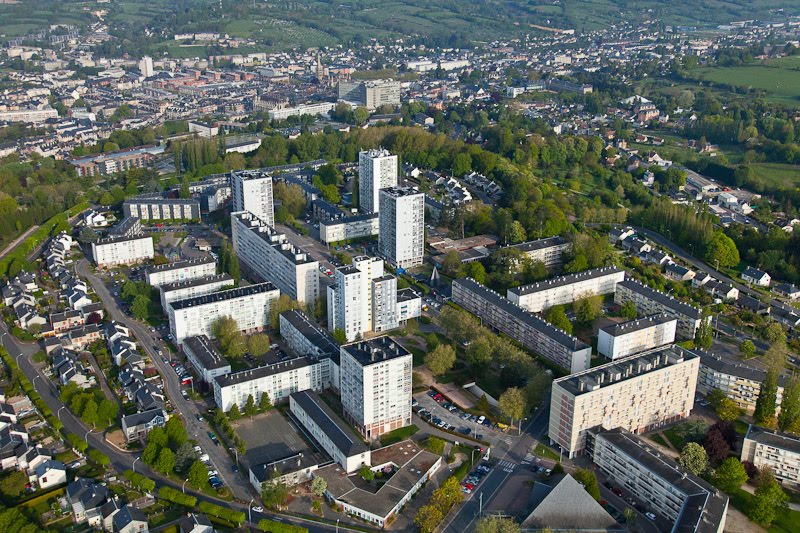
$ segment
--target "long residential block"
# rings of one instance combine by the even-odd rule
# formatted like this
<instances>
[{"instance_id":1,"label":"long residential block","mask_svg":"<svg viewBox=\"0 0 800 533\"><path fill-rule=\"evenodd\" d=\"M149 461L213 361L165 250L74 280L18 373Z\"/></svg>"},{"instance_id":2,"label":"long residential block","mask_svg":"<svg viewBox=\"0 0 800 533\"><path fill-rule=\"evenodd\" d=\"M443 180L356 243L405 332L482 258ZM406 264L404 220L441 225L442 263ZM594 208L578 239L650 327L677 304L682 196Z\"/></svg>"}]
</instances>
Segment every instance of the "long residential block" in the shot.
<instances>
[{"instance_id":1,"label":"long residential block","mask_svg":"<svg viewBox=\"0 0 800 533\"><path fill-rule=\"evenodd\" d=\"M495 329L519 342L527 349L543 357L549 361L571 372L580 372L590 367L591 353L591 346L548 323L539 317L521 308L502 296L470 278L461 278L452 282L452 297L454 302L481 319L484 325Z\"/></svg>"},{"instance_id":2,"label":"long residential block","mask_svg":"<svg viewBox=\"0 0 800 533\"><path fill-rule=\"evenodd\" d=\"M607 431L599 429L590 433L590 449L593 461L607 478L627 492L632 493L658 514L657 523L667 526L661 530L677 533L689 532L700 533L720 533L724 531L729 499L726 495L701 478L685 470L664 454L652 449L636 436L620 427Z\"/></svg>"},{"instance_id":3,"label":"long residential block","mask_svg":"<svg viewBox=\"0 0 800 533\"><path fill-rule=\"evenodd\" d=\"M373 237L379 235L379 217L378 213L366 214L342 218L326 220L321 221L319 230L320 234L320 240L325 244L356 239Z\"/></svg>"},{"instance_id":4,"label":"long residential block","mask_svg":"<svg viewBox=\"0 0 800 533\"><path fill-rule=\"evenodd\" d=\"M665 313L677 319L676 335L680 338L689 339L694 338L697 330L701 324L702 320L710 320L712 316L704 317L701 310L671 297L664 293L649 287L632 279L627 279L617 284L615 295L615 303L623 304L629 301L634 304L639 314L648 315L659 313Z\"/></svg>"},{"instance_id":5,"label":"long residential block","mask_svg":"<svg viewBox=\"0 0 800 533\"><path fill-rule=\"evenodd\" d=\"M254 332L263 330L269 323L269 311L272 304L280 295L278 289L271 283L266 282L222 291L189 299L172 302L166 308L169 319L171 333L177 343L181 345L185 337L201 335L213 336L211 331L214 321L222 317L232 317L241 331Z\"/></svg>"},{"instance_id":6,"label":"long residential block","mask_svg":"<svg viewBox=\"0 0 800 533\"><path fill-rule=\"evenodd\" d=\"M184 342L182 348L187 359L206 383L212 383L216 377L225 375L231 373L231 366L229 362L216 348L211 340L205 335L193 337L187 337Z\"/></svg>"},{"instance_id":7,"label":"long residential block","mask_svg":"<svg viewBox=\"0 0 800 533\"><path fill-rule=\"evenodd\" d=\"M147 282L154 287L159 287L162 285L170 283L190 280L216 274L216 260L210 256L205 256L200 258L184 260L153 266L146 269L145 274Z\"/></svg>"},{"instance_id":8,"label":"long residential block","mask_svg":"<svg viewBox=\"0 0 800 533\"><path fill-rule=\"evenodd\" d=\"M200 200L191 198L166 198L159 195L155 197L150 197L146 195L128 199L123 204L123 212L126 217L136 217L142 220L199 220L201 217Z\"/></svg>"},{"instance_id":9,"label":"long residential block","mask_svg":"<svg viewBox=\"0 0 800 533\"><path fill-rule=\"evenodd\" d=\"M767 467L771 469L779 482L794 489L800 488L800 440L797 436L781 433L777 431L750 425L743 441L742 446L741 461L751 461L756 467Z\"/></svg>"},{"instance_id":10,"label":"long residential block","mask_svg":"<svg viewBox=\"0 0 800 533\"><path fill-rule=\"evenodd\" d=\"M154 257L154 250L152 237L141 234L130 236L117 236L100 239L96 242L92 243L92 256L97 266L100 268L134 264Z\"/></svg>"},{"instance_id":11,"label":"long residential block","mask_svg":"<svg viewBox=\"0 0 800 533\"><path fill-rule=\"evenodd\" d=\"M609 428L621 427L634 433L643 433L688 416L693 406L700 360L698 355L676 345L672 345L596 367L555 380L552 387L548 437L572 457L582 453L586 444L586 432L597 425Z\"/></svg>"},{"instance_id":12,"label":"long residential block","mask_svg":"<svg viewBox=\"0 0 800 533\"><path fill-rule=\"evenodd\" d=\"M163 284L160 288L160 294L162 309L166 310L168 304L172 302L201 296L234 286L234 280L228 273L222 273L189 280Z\"/></svg>"},{"instance_id":13,"label":"long residential block","mask_svg":"<svg viewBox=\"0 0 800 533\"><path fill-rule=\"evenodd\" d=\"M751 414L755 409L756 402L761 390L761 385L766 378L766 371L740 363L733 363L707 352L695 350L700 356L700 368L697 387L697 391L705 395L718 388L741 409ZM776 397L776 413L780 412L786 379L782 374L778 380L778 385Z\"/></svg>"},{"instance_id":14,"label":"long residential block","mask_svg":"<svg viewBox=\"0 0 800 533\"><path fill-rule=\"evenodd\" d=\"M571 243L561 236L555 236L512 245L509 247L521 251L526 257L532 261L538 261L544 264L546 268L551 269L561 266L563 254L571 248Z\"/></svg>"},{"instance_id":15,"label":"long residential block","mask_svg":"<svg viewBox=\"0 0 800 533\"><path fill-rule=\"evenodd\" d=\"M612 360L619 359L665 345L673 343L675 339L677 320L669 315L663 313L600 328L598 335L598 343L597 347L598 353Z\"/></svg>"},{"instance_id":16,"label":"long residential block","mask_svg":"<svg viewBox=\"0 0 800 533\"><path fill-rule=\"evenodd\" d=\"M273 283L284 293L303 304L313 304L319 297L319 263L311 258L306 252L296 247L288 241L285 234L280 233L252 213L245 211L231 214L232 238L235 252L241 262L260 278Z\"/></svg>"},{"instance_id":17,"label":"long residential block","mask_svg":"<svg viewBox=\"0 0 800 533\"><path fill-rule=\"evenodd\" d=\"M507 298L513 303L530 312L540 312L556 305L568 304L586 296L611 294L615 292L617 284L625 279L625 271L617 267L605 267L559 277L531 284L508 289Z\"/></svg>"}]
</instances>

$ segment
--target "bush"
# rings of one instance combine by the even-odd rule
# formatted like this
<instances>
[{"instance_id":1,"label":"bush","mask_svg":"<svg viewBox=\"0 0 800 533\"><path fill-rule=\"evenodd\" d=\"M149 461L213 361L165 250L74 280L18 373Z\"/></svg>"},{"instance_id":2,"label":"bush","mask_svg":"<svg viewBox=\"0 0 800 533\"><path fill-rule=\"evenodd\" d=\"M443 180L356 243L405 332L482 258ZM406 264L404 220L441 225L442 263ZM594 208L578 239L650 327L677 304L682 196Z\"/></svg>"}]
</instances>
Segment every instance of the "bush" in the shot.
<instances>
[{"instance_id":1,"label":"bush","mask_svg":"<svg viewBox=\"0 0 800 533\"><path fill-rule=\"evenodd\" d=\"M265 532L276 533L307 533L308 529L290 524L286 524L279 522L266 519L263 519L258 522L258 528Z\"/></svg>"},{"instance_id":2,"label":"bush","mask_svg":"<svg viewBox=\"0 0 800 533\"><path fill-rule=\"evenodd\" d=\"M136 489L145 492L152 492L155 487L155 483L153 480L131 470L126 470L123 475L131 484Z\"/></svg>"},{"instance_id":3,"label":"bush","mask_svg":"<svg viewBox=\"0 0 800 533\"><path fill-rule=\"evenodd\" d=\"M197 498L193 496L185 494L179 490L165 486L159 487L158 496L162 499L187 507L194 507L197 503Z\"/></svg>"},{"instance_id":4,"label":"bush","mask_svg":"<svg viewBox=\"0 0 800 533\"><path fill-rule=\"evenodd\" d=\"M240 511L236 511L214 504L202 500L199 505L199 509L200 511L235 524L242 524L245 520L245 513Z\"/></svg>"}]
</instances>

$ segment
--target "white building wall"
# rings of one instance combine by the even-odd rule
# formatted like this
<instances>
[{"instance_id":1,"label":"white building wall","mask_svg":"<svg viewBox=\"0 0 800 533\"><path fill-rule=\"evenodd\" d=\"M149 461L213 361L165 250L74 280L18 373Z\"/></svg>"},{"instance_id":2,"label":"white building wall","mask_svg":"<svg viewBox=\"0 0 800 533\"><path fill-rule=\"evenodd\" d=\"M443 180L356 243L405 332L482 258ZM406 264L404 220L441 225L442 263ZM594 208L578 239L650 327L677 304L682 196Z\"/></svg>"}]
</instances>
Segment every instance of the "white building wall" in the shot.
<instances>
[{"instance_id":1,"label":"white building wall","mask_svg":"<svg viewBox=\"0 0 800 533\"><path fill-rule=\"evenodd\" d=\"M186 281L216 274L216 262L210 261L206 263L199 263L172 269L152 272L147 272L147 282L154 287L159 287L162 285L182 281Z\"/></svg>"},{"instance_id":2,"label":"white building wall","mask_svg":"<svg viewBox=\"0 0 800 533\"><path fill-rule=\"evenodd\" d=\"M226 412L236 403L242 410L247 402L248 396L252 394L257 405L260 400L262 394L266 393L273 405L277 404L285 400L294 392L308 390L321 391L324 387L323 376L323 362L316 362L309 365L260 377L233 385L222 387L217 380L213 380L215 401L217 407Z\"/></svg>"},{"instance_id":3,"label":"white building wall","mask_svg":"<svg viewBox=\"0 0 800 533\"><path fill-rule=\"evenodd\" d=\"M359 152L359 196L360 208L363 213L371 213L379 210L379 189L397 186L398 160L397 155L392 155L386 150L370 150Z\"/></svg>"},{"instance_id":4,"label":"white building wall","mask_svg":"<svg viewBox=\"0 0 800 533\"><path fill-rule=\"evenodd\" d=\"M145 260L154 258L154 250L152 237L143 237L107 242L100 241L96 243L92 243L92 255L97 266L101 268L133 264Z\"/></svg>"},{"instance_id":5,"label":"white building wall","mask_svg":"<svg viewBox=\"0 0 800 533\"><path fill-rule=\"evenodd\" d=\"M424 194L410 189L392 189L380 191L380 199L379 248L381 255L398 268L410 268L422 264L424 256Z\"/></svg>"},{"instance_id":6,"label":"white building wall","mask_svg":"<svg viewBox=\"0 0 800 533\"><path fill-rule=\"evenodd\" d=\"M249 211L272 228L275 224L274 217L273 185L272 176L261 174L256 171L231 172L232 203L232 212Z\"/></svg>"}]
</instances>

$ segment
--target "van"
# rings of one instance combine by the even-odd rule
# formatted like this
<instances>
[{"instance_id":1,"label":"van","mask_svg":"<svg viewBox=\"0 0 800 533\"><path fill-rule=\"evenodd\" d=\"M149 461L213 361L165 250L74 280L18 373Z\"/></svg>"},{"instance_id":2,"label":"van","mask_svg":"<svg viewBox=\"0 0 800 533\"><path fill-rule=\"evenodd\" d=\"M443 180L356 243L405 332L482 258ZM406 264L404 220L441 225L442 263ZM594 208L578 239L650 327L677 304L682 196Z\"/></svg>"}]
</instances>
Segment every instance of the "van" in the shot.
<instances>
[{"instance_id":1,"label":"van","mask_svg":"<svg viewBox=\"0 0 800 533\"><path fill-rule=\"evenodd\" d=\"M200 461L203 462L209 461L210 459L208 455L209 454L203 453L199 458Z\"/></svg>"}]
</instances>

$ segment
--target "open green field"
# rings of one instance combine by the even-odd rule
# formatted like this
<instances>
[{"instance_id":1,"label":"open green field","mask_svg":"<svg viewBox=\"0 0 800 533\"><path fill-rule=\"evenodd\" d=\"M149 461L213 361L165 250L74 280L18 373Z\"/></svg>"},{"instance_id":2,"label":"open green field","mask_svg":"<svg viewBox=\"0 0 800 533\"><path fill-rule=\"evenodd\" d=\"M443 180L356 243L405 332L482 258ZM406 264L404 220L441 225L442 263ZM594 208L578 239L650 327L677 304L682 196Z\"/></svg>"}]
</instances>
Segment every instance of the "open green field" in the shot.
<instances>
[{"instance_id":1,"label":"open green field","mask_svg":"<svg viewBox=\"0 0 800 533\"><path fill-rule=\"evenodd\" d=\"M787 189L800 187L800 166L788 164L770 163L756 163L751 165L751 167L757 176L765 182L770 187L777 189Z\"/></svg>"},{"instance_id":2,"label":"open green field","mask_svg":"<svg viewBox=\"0 0 800 533\"><path fill-rule=\"evenodd\" d=\"M800 57L789 57L761 63L731 67L702 67L692 70L692 74L700 81L707 81L739 87L764 91L768 99L781 103L800 107Z\"/></svg>"}]
</instances>

